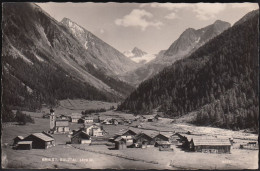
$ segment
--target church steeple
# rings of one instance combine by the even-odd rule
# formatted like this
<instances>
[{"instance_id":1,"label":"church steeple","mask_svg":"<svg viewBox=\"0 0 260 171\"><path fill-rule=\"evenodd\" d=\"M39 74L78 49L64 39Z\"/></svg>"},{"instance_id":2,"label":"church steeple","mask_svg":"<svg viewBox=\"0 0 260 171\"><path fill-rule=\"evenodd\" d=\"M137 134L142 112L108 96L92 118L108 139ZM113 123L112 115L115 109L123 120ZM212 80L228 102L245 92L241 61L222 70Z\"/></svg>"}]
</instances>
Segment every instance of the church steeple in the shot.
<instances>
[{"instance_id":1,"label":"church steeple","mask_svg":"<svg viewBox=\"0 0 260 171\"><path fill-rule=\"evenodd\" d=\"M55 127L55 119L56 121L54 110L52 109L50 109L50 130L53 130Z\"/></svg>"}]
</instances>

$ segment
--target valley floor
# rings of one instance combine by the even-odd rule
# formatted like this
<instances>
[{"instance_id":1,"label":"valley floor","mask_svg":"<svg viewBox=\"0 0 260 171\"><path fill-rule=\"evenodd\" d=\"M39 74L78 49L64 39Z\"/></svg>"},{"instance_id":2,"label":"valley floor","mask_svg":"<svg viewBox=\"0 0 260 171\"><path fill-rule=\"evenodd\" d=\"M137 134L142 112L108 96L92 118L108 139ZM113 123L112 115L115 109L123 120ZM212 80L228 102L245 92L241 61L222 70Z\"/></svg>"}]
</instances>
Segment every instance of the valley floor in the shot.
<instances>
[{"instance_id":1,"label":"valley floor","mask_svg":"<svg viewBox=\"0 0 260 171\"><path fill-rule=\"evenodd\" d=\"M235 142L231 150L231 154L212 154L182 151L180 148L174 147L174 151L160 151L155 147L150 147L145 149L131 148L120 150L110 150L108 146L104 145L94 145L90 146L84 145L65 144L71 139L66 134L62 135L54 135L56 146L45 150L31 149L33 150L13 150L11 147L12 139L18 135L25 136L35 132L49 131L49 119L43 119L41 114L48 112L47 108L43 108L41 112L25 112L35 118L35 123L22 126L14 124L4 124L2 131L2 166L6 168L44 169L42 168L79 169L89 168L94 169L105 169L109 168L118 169L169 169L173 170L186 169L258 169L258 150L253 150L239 149L239 145L251 141L257 141L258 136L254 134L245 133L241 131L234 131L216 128L204 127L199 127L182 123L180 124L173 123L171 119L161 118L156 122L139 122L135 121L129 125L104 125L104 129L108 132L107 136L111 137L120 130L130 128L135 131L142 131L151 134L160 131L166 134L173 132L177 132L181 133L189 138L202 136L207 137L214 136L226 138L232 137ZM61 102L61 105L55 109L55 113L60 114L65 114L69 115L73 112L79 112L85 109L97 107L98 108L103 107L107 109L116 104L111 104L103 102L92 102L81 100L70 100ZM134 115L110 110L99 114L101 118L108 118L106 117L133 119ZM82 124L70 123L70 129L75 129L82 126ZM189 130L190 134L186 134Z\"/></svg>"}]
</instances>

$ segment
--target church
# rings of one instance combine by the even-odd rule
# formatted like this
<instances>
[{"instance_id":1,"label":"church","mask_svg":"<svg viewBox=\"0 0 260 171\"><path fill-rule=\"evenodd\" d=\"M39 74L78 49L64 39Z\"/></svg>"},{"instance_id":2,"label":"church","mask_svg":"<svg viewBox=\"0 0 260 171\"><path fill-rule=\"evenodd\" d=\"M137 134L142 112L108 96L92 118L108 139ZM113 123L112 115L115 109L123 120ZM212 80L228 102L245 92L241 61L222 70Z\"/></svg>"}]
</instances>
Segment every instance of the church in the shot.
<instances>
[{"instance_id":1,"label":"church","mask_svg":"<svg viewBox=\"0 0 260 171\"><path fill-rule=\"evenodd\" d=\"M50 109L50 130L51 132L59 134L60 133L68 133L69 131L69 121L67 119L57 118L56 117L53 109Z\"/></svg>"}]
</instances>

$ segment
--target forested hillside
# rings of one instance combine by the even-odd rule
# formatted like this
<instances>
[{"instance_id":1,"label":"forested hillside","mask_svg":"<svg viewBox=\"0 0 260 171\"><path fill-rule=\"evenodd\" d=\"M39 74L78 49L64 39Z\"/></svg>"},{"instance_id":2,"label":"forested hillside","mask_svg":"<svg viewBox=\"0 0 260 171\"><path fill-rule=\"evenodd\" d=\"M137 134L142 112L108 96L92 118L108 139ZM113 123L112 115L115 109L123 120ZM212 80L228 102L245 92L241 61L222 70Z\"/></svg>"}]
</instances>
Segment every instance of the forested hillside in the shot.
<instances>
[{"instance_id":1,"label":"forested hillside","mask_svg":"<svg viewBox=\"0 0 260 171\"><path fill-rule=\"evenodd\" d=\"M229 29L210 41L193 53L187 58L177 61L171 66L166 68L161 72L152 78L144 82L119 106L118 110L129 110L135 113L145 114L153 109L158 108L168 117L178 117L186 114L191 111L198 110L197 117L194 121L195 124L204 125L209 125L228 128L239 129L249 128L258 129L259 105L258 100L258 41L258 26L259 15L258 11L254 11L252 15L245 20L239 22Z\"/></svg>"},{"instance_id":2,"label":"forested hillside","mask_svg":"<svg viewBox=\"0 0 260 171\"><path fill-rule=\"evenodd\" d=\"M43 103L50 105L55 105L58 100L69 98L82 98L90 100L115 101L121 100L129 94L134 88L121 81L116 77L113 76L114 71L110 70L105 63L101 61L98 57L91 53L62 25L50 16L38 6L32 3L4 3L3 7L2 30L3 34L2 41L2 55L1 59L2 63L2 115L3 121L12 120L10 109L19 109L34 110L40 108ZM126 61L133 62L121 54L122 58L124 57Z\"/></svg>"}]
</instances>

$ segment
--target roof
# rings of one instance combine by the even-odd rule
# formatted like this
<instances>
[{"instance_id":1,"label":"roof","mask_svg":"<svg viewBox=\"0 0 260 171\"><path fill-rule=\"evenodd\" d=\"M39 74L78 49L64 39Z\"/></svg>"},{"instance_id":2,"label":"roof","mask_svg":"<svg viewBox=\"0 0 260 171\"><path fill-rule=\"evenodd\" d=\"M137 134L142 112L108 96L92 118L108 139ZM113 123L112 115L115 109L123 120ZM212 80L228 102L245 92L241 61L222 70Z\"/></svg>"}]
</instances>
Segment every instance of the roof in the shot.
<instances>
[{"instance_id":1,"label":"roof","mask_svg":"<svg viewBox=\"0 0 260 171\"><path fill-rule=\"evenodd\" d=\"M68 120L56 120L56 126L69 126L69 124Z\"/></svg>"},{"instance_id":2,"label":"roof","mask_svg":"<svg viewBox=\"0 0 260 171\"><path fill-rule=\"evenodd\" d=\"M32 141L21 141L16 144L32 144Z\"/></svg>"},{"instance_id":3,"label":"roof","mask_svg":"<svg viewBox=\"0 0 260 171\"><path fill-rule=\"evenodd\" d=\"M71 118L78 119L82 117L82 114L78 113L72 113L71 116Z\"/></svg>"},{"instance_id":4,"label":"roof","mask_svg":"<svg viewBox=\"0 0 260 171\"><path fill-rule=\"evenodd\" d=\"M152 138L155 138L161 136L166 138L169 139L169 137L161 133L159 133Z\"/></svg>"},{"instance_id":5,"label":"roof","mask_svg":"<svg viewBox=\"0 0 260 171\"><path fill-rule=\"evenodd\" d=\"M113 140L115 141L122 141L120 140L125 141L122 137L121 137L117 137L117 138Z\"/></svg>"},{"instance_id":6,"label":"roof","mask_svg":"<svg viewBox=\"0 0 260 171\"><path fill-rule=\"evenodd\" d=\"M132 135L136 135L137 133L132 130L129 129L123 132L121 132L118 134L125 135L129 134Z\"/></svg>"},{"instance_id":7,"label":"roof","mask_svg":"<svg viewBox=\"0 0 260 171\"><path fill-rule=\"evenodd\" d=\"M89 138L90 137L85 131L81 130L77 131L72 137L75 137L76 135L83 134L84 136Z\"/></svg>"},{"instance_id":8,"label":"roof","mask_svg":"<svg viewBox=\"0 0 260 171\"><path fill-rule=\"evenodd\" d=\"M146 137L146 139L153 140L151 139L153 138L148 135L144 133L141 133L137 134L134 138L134 139L138 139L142 137Z\"/></svg>"},{"instance_id":9,"label":"roof","mask_svg":"<svg viewBox=\"0 0 260 171\"><path fill-rule=\"evenodd\" d=\"M23 139L25 138L22 136L18 136L14 138L14 139L18 138L22 140Z\"/></svg>"},{"instance_id":10,"label":"roof","mask_svg":"<svg viewBox=\"0 0 260 171\"><path fill-rule=\"evenodd\" d=\"M228 139L224 139L210 138L203 138L201 139L193 139L194 146L206 145L215 146L231 146L231 144L229 140Z\"/></svg>"},{"instance_id":11,"label":"roof","mask_svg":"<svg viewBox=\"0 0 260 171\"><path fill-rule=\"evenodd\" d=\"M53 141L54 139L42 133L36 133L32 134L32 135L38 138L43 140L44 141Z\"/></svg>"}]
</instances>

